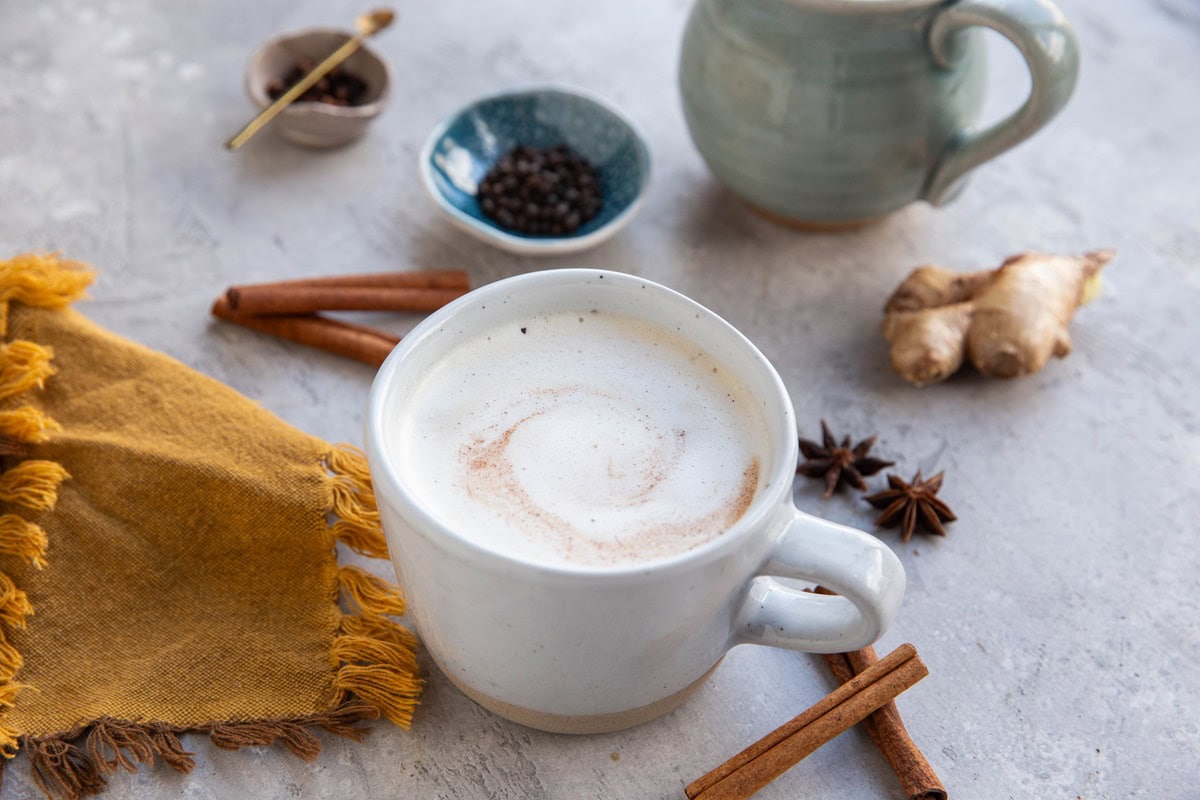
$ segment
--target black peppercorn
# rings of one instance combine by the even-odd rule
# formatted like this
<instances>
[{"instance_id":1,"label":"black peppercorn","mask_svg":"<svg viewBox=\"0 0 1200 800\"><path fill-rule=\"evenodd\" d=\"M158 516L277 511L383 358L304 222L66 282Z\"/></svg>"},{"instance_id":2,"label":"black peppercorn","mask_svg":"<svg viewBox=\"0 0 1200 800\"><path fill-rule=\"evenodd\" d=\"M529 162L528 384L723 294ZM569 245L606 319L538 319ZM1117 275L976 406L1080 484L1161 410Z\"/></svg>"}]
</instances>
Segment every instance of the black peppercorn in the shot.
<instances>
[{"instance_id":1,"label":"black peppercorn","mask_svg":"<svg viewBox=\"0 0 1200 800\"><path fill-rule=\"evenodd\" d=\"M601 184L595 168L585 159L563 144L542 150L520 144L503 155L492 167L479 185L478 196L482 212L503 227L526 234L559 236L572 233L598 213L602 205Z\"/></svg>"},{"instance_id":2,"label":"black peppercorn","mask_svg":"<svg viewBox=\"0 0 1200 800\"><path fill-rule=\"evenodd\" d=\"M298 98L295 102L319 102L342 106L353 106L363 104L368 87L365 81L358 77L335 66L331 71L321 78ZM309 60L301 60L281 78L270 81L267 86L267 94L273 100L277 99L311 72L316 64Z\"/></svg>"}]
</instances>

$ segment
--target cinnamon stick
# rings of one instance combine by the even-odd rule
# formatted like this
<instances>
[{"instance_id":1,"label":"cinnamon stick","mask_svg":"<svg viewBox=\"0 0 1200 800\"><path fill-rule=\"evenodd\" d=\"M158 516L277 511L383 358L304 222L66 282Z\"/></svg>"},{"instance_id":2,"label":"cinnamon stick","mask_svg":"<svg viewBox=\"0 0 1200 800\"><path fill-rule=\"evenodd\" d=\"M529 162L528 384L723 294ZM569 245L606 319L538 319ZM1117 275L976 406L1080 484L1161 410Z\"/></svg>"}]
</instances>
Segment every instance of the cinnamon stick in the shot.
<instances>
[{"instance_id":1,"label":"cinnamon stick","mask_svg":"<svg viewBox=\"0 0 1200 800\"><path fill-rule=\"evenodd\" d=\"M347 357L378 367L399 341L399 337L371 328L322 317L316 314L298 315L281 315L262 317L250 316L234 313L224 295L213 304L212 314L216 317L250 329Z\"/></svg>"},{"instance_id":2,"label":"cinnamon stick","mask_svg":"<svg viewBox=\"0 0 1200 800\"><path fill-rule=\"evenodd\" d=\"M417 270L376 273L341 275L326 277L296 279L247 285L262 288L297 287L325 287L414 288L458 289L466 291L470 289L469 275L463 270ZM233 291L247 288L244 286L234 286Z\"/></svg>"},{"instance_id":3,"label":"cinnamon stick","mask_svg":"<svg viewBox=\"0 0 1200 800\"><path fill-rule=\"evenodd\" d=\"M456 288L401 287L374 287L368 286L267 284L233 287L227 291L226 298L232 312L245 316L290 315L339 310L419 312L434 311L466 293L466 289Z\"/></svg>"},{"instance_id":4,"label":"cinnamon stick","mask_svg":"<svg viewBox=\"0 0 1200 800\"><path fill-rule=\"evenodd\" d=\"M895 703L890 701L865 719L862 724L897 776L905 796L911 800L947 800L947 792L923 754L908 734ZM839 682L846 683L878 661L874 648L869 646L851 653L827 654L822 656Z\"/></svg>"},{"instance_id":5,"label":"cinnamon stick","mask_svg":"<svg viewBox=\"0 0 1200 800\"><path fill-rule=\"evenodd\" d=\"M928 671L911 644L905 644L840 686L813 706L747 748L717 768L685 787L688 800L745 800L825 743L859 722L927 675Z\"/></svg>"}]
</instances>

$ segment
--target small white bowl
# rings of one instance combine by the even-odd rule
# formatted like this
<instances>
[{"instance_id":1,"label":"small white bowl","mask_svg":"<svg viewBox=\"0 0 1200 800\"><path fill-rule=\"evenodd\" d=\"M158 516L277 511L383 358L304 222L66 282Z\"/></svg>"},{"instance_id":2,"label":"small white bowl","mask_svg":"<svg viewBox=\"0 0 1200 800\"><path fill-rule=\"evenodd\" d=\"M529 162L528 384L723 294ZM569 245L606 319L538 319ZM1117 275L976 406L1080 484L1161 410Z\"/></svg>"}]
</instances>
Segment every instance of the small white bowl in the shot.
<instances>
[{"instance_id":1,"label":"small white bowl","mask_svg":"<svg viewBox=\"0 0 1200 800\"><path fill-rule=\"evenodd\" d=\"M390 88L390 73L387 63L366 45L362 46L338 67L362 79L367 85L364 103L353 106L340 106L319 102L294 102L268 125L293 142L312 147L325 148L343 145L362 136L371 120L378 116L387 101ZM281 79L300 61L307 60L315 64L321 61L352 36L348 32L333 29L309 29L277 36L265 43L251 58L246 69L245 88L252 102L261 110L273 102L266 91L271 81Z\"/></svg>"},{"instance_id":2,"label":"small white bowl","mask_svg":"<svg viewBox=\"0 0 1200 800\"><path fill-rule=\"evenodd\" d=\"M552 86L508 90L476 100L444 120L432 133L418 158L423 184L435 204L461 230L500 249L519 254L549 256L578 252L602 243L628 224L643 204L650 177L650 156L645 140L633 122L606 101L578 89ZM600 175L603 206L597 216L572 233L560 236L528 235L506 229L483 213L476 196L478 185L500 156L518 144L542 148L564 143L591 162Z\"/></svg>"}]
</instances>

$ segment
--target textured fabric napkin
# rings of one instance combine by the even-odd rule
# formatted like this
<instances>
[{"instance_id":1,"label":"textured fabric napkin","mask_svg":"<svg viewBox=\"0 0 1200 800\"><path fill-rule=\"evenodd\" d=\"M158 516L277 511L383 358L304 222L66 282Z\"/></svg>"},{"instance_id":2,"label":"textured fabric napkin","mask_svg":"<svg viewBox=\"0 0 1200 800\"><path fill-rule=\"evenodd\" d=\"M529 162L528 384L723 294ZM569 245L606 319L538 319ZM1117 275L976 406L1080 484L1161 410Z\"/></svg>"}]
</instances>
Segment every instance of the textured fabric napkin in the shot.
<instances>
[{"instance_id":1,"label":"textured fabric napkin","mask_svg":"<svg viewBox=\"0 0 1200 800\"><path fill-rule=\"evenodd\" d=\"M230 389L169 358L104 331L67 307L91 283L92 272L52 256L24 255L0 264L0 745L8 758L26 751L35 781L49 796L75 798L104 791L106 774L160 760L183 772L194 764L177 734L200 731L224 749L280 742L303 759L315 758L320 744L309 730L316 727L357 738L356 721L381 715L406 727L420 690L411 634L387 618L405 610L397 588L361 569L337 564L337 541L368 557L387 557L366 465L359 454L325 444L288 426Z\"/></svg>"}]
</instances>

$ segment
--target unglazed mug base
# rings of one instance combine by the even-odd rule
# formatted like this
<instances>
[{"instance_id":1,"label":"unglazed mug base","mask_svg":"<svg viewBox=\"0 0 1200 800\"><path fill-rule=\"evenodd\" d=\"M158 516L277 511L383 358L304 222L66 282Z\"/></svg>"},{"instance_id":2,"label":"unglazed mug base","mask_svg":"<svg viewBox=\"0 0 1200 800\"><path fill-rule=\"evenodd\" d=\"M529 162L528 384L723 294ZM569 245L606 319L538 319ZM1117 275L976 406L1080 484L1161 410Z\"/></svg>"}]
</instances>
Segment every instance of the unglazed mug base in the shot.
<instances>
[{"instance_id":1,"label":"unglazed mug base","mask_svg":"<svg viewBox=\"0 0 1200 800\"><path fill-rule=\"evenodd\" d=\"M475 689L457 679L448 672L443 672L453 685L474 702L491 712L527 727L551 733L581 735L610 733L642 725L670 712L685 702L700 689L722 662L718 661L694 682L669 696L640 707L620 712L590 715L558 715L517 706L497 699Z\"/></svg>"}]
</instances>

